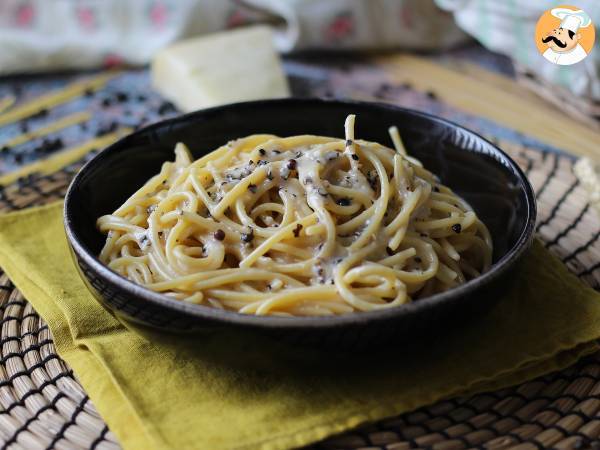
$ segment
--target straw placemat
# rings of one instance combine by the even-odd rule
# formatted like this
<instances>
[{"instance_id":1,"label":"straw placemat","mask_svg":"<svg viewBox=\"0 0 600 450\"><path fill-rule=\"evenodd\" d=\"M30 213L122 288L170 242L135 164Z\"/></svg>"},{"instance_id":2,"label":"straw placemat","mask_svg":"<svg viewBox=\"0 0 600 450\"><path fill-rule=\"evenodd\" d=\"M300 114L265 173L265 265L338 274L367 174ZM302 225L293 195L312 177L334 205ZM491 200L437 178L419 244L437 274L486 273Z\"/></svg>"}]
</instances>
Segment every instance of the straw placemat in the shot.
<instances>
[{"instance_id":1,"label":"straw placemat","mask_svg":"<svg viewBox=\"0 0 600 450\"><path fill-rule=\"evenodd\" d=\"M539 448L600 448L600 352L570 368L512 388L466 398L449 400L332 438L313 447L319 449L388 449L429 448L433 449L502 448L534 449ZM56 353L49 330L31 306L0 271L0 309L2 313L0 336L0 440L2 448L115 449L119 446L72 372ZM575 160L565 155L539 151L500 141L501 146L512 155L525 170L538 195L539 209L538 235L550 250L559 256L571 270L596 289L600 288L600 229L596 211L589 206L585 191L571 171ZM0 190L0 213L46 203L62 198L70 180L83 161L50 175L30 175Z\"/></svg>"}]
</instances>

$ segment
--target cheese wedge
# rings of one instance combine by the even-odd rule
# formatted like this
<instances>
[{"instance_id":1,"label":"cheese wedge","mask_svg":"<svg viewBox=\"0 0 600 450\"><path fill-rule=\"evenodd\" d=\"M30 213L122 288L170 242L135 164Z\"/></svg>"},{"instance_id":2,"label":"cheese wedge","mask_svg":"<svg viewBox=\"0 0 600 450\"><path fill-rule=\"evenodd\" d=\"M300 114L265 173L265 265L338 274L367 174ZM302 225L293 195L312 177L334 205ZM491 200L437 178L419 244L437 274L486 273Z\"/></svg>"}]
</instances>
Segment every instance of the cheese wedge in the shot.
<instances>
[{"instance_id":1,"label":"cheese wedge","mask_svg":"<svg viewBox=\"0 0 600 450\"><path fill-rule=\"evenodd\" d=\"M190 39L178 42L160 51L154 58L151 65L152 82L156 90L183 111L189 111L234 102L270 98L277 98L289 96L287 81L278 55L273 45L271 30L265 26L253 26Z\"/></svg>"}]
</instances>

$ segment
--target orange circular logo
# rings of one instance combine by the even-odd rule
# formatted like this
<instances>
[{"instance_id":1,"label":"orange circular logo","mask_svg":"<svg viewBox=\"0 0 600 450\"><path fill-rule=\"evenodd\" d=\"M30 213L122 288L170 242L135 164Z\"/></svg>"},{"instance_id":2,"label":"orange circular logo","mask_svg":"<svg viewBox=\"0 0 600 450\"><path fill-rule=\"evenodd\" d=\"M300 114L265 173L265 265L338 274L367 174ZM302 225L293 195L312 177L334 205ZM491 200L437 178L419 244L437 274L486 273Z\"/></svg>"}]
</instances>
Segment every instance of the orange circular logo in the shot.
<instances>
[{"instance_id":1,"label":"orange circular logo","mask_svg":"<svg viewBox=\"0 0 600 450\"><path fill-rule=\"evenodd\" d=\"M589 15L578 7L567 5L561 5L544 12L537 23L535 33L535 40L538 50L546 60L558 65L571 65L582 61L592 50L595 38L595 28Z\"/></svg>"}]
</instances>

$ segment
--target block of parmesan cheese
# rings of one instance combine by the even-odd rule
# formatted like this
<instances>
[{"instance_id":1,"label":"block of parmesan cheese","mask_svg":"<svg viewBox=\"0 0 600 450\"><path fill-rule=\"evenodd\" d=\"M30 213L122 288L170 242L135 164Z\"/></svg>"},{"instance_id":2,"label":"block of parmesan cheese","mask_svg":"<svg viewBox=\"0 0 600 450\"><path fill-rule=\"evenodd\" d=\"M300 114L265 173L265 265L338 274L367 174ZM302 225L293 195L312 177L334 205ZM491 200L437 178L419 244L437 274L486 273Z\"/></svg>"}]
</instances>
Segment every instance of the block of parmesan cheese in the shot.
<instances>
[{"instance_id":1,"label":"block of parmesan cheese","mask_svg":"<svg viewBox=\"0 0 600 450\"><path fill-rule=\"evenodd\" d=\"M271 30L265 26L254 26L180 41L160 51L154 58L151 65L151 74L154 87L181 110L188 111L234 102L270 98L277 98L289 96L287 81L278 55L273 45Z\"/></svg>"}]
</instances>

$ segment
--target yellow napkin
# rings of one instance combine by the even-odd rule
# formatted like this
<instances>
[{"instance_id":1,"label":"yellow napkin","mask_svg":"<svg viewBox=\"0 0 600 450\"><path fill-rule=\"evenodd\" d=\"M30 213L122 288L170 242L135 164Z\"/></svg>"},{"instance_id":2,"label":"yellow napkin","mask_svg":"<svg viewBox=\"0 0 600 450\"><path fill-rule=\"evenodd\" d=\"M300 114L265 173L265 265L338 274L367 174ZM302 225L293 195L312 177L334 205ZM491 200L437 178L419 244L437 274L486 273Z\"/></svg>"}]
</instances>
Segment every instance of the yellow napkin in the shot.
<instances>
[{"instance_id":1,"label":"yellow napkin","mask_svg":"<svg viewBox=\"0 0 600 450\"><path fill-rule=\"evenodd\" d=\"M104 419L126 449L250 448L279 449L305 445L364 422L391 416L446 397L507 386L570 365L577 359L598 349L595 341L600 335L600 295L577 280L537 242L520 268L514 289L491 312L458 331L439 337L434 344L421 349L418 342L369 356L357 356L349 360L323 359L310 352L250 335L223 332L187 338L151 332L151 340L123 326L90 296L71 262L62 226L60 203L0 216L0 265L51 327L58 352L72 367Z\"/></svg>"}]
</instances>

